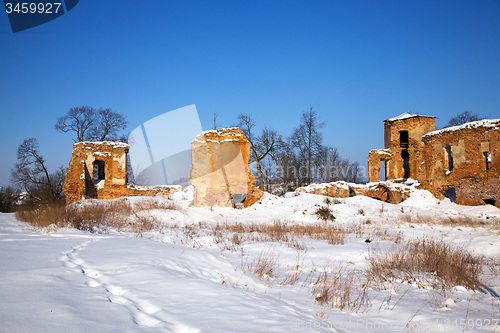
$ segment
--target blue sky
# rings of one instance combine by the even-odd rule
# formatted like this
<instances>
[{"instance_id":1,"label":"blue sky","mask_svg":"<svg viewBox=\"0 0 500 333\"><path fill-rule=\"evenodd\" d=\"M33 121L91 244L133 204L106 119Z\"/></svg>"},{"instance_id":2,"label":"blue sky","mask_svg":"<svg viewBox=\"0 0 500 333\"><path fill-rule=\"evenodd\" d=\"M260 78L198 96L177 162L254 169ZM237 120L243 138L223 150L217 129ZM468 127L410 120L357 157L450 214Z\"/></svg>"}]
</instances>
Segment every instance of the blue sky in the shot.
<instances>
[{"instance_id":1,"label":"blue sky","mask_svg":"<svg viewBox=\"0 0 500 333\"><path fill-rule=\"evenodd\" d=\"M7 185L18 147L25 138L36 137L51 170L69 163L72 147L72 135L57 133L54 128L56 118L76 106L108 107L127 116L130 131L144 122L165 112L195 103L204 129L211 129L214 113L219 114L218 122L222 127L234 124L239 113L247 113L254 117L259 127L271 127L287 137L299 123L301 114L311 106L327 124L323 130L325 143L338 148L342 156L365 165L369 150L383 147L383 119L408 112L437 116L437 126L443 126L450 117L467 110L494 118L500 118L500 0L462 1L315 1L234 0L220 1L202 1L132 0L106 1L82 0L72 11L55 20L29 30L12 34L6 13L0 15L0 183Z\"/></svg>"}]
</instances>

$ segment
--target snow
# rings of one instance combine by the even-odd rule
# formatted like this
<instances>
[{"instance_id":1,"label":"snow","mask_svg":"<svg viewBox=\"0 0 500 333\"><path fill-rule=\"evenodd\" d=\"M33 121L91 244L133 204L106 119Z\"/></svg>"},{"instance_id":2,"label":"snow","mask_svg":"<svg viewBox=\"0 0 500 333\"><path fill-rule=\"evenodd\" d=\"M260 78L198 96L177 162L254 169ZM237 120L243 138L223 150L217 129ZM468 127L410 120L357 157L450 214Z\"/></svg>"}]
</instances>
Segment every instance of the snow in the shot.
<instances>
[{"instance_id":1,"label":"snow","mask_svg":"<svg viewBox=\"0 0 500 333\"><path fill-rule=\"evenodd\" d=\"M382 121L384 122L388 121L389 122L393 122L398 120L402 120L415 117L427 117L436 118L434 117L421 115L415 114L408 112L406 112L394 118L388 118Z\"/></svg>"},{"instance_id":2,"label":"snow","mask_svg":"<svg viewBox=\"0 0 500 333\"><path fill-rule=\"evenodd\" d=\"M81 142L78 142L73 145L91 145L84 147L87 149L92 149L92 145L110 145L115 148L128 148L130 147L128 144L120 142L108 141L100 141L102 142L96 141L85 141Z\"/></svg>"},{"instance_id":3,"label":"snow","mask_svg":"<svg viewBox=\"0 0 500 333\"><path fill-rule=\"evenodd\" d=\"M137 190L141 191L145 191L159 189L171 189L176 191L180 191L182 188L182 186L180 185L163 185L147 186L131 184L127 184L127 186L128 188Z\"/></svg>"},{"instance_id":4,"label":"snow","mask_svg":"<svg viewBox=\"0 0 500 333\"><path fill-rule=\"evenodd\" d=\"M106 153L100 152L94 152L95 157L96 156L100 156L104 157L111 156L111 153L109 152L104 152Z\"/></svg>"},{"instance_id":5,"label":"snow","mask_svg":"<svg viewBox=\"0 0 500 333\"><path fill-rule=\"evenodd\" d=\"M311 272L337 272L340 268L353 274L367 268L367 259L371 253L396 246L392 240L374 236L384 231L404 234L405 239L426 237L466 246L472 252L497 261L500 253L500 241L495 227L500 221L500 210L492 206L461 206L447 200L438 200L427 191L414 189L407 200L397 206L362 196L340 199L341 203L327 205L336 219L330 223L347 228L364 227L362 234L350 233L343 245L332 245L318 240L297 238L294 247L282 241L270 242L258 241L232 245L227 234L217 240L212 234L200 231L202 225L264 223L312 224L319 222L314 213L318 207L325 206L325 197L311 194L288 193L284 198L266 194L259 202L246 209L192 207L193 186L163 198L176 204L177 210L153 210L149 213L160 221L162 227L155 231L137 234L109 229L102 233L91 233L68 228L37 230L25 223L16 220L14 214L0 213L0 300L0 318L3 332L302 332L413 332L498 332L499 300L489 293L470 290L460 285L441 291L435 290L423 281L386 281L382 290L370 290L372 306L362 311L341 310L317 303L311 291L312 282L306 279ZM262 253L267 254L277 262L277 277L260 280L250 272ZM484 222L484 227L455 226L417 222L426 218L446 218L450 217L474 218ZM500 293L500 278L485 268L483 283L494 292ZM283 286L278 282L294 270L300 274L297 284ZM128 197L128 201L133 203L160 198ZM78 204L91 204L91 199Z\"/></svg>"},{"instance_id":6,"label":"snow","mask_svg":"<svg viewBox=\"0 0 500 333\"><path fill-rule=\"evenodd\" d=\"M495 130L500 130L500 119L485 119L483 120L471 122L461 125L449 127L443 129L430 132L424 135L423 138L429 136L440 135L447 132L451 132L463 130L468 129L480 128L481 127L491 128Z\"/></svg>"}]
</instances>

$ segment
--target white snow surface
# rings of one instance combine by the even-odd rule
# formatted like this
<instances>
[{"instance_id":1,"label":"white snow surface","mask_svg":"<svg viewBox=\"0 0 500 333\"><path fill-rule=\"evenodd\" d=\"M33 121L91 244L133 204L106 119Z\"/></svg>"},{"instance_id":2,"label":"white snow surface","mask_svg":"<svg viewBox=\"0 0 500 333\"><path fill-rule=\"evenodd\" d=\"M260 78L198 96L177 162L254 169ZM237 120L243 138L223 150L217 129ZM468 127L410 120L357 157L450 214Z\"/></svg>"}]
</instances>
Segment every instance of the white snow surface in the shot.
<instances>
[{"instance_id":1,"label":"white snow surface","mask_svg":"<svg viewBox=\"0 0 500 333\"><path fill-rule=\"evenodd\" d=\"M111 141L96 141L98 142L92 141L82 141L84 142L80 142L74 143L74 146L78 144L83 144L83 145L87 144L92 145L96 145L103 144L110 145L116 148L128 148L130 147L127 143ZM92 149L91 146L87 146L86 149Z\"/></svg>"},{"instance_id":2,"label":"white snow surface","mask_svg":"<svg viewBox=\"0 0 500 333\"><path fill-rule=\"evenodd\" d=\"M213 225L236 223L272 223L277 220L305 224L319 222L313 212L325 204L325 197L309 194L288 193L284 198L265 194L261 201L246 209L192 207L192 186L167 198L178 206L177 210L155 210L150 212L161 221L162 228L148 233L137 234L108 230L104 233L92 233L71 229L48 229L43 232L15 219L15 214L0 213L0 300L1 332L331 332L499 332L500 301L490 293L469 290L462 286L456 286L441 294L424 284L397 281L385 285L387 290L372 290L373 305L363 311L340 310L317 304L311 292L311 281L307 280L309 272L331 269L331 264L343 263L351 269L362 269L367 266L367 257L371 252L396 245L391 240L373 239L369 244L364 240L372 236L350 234L345 245L331 245L325 242L308 239L300 240L302 247L292 248L284 242L256 242L225 248L220 243L229 244L228 238L215 242L213 235L203 233L190 237L178 231L183 227L196 227L200 221ZM348 227L362 224L401 233L407 238L433 238L466 246L469 251L498 262L500 251L500 239L490 227L500 222L500 210L492 206L459 206L447 200L438 200L427 191L414 189L409 199L396 206L362 196L341 199L341 203L328 205L336 219L332 223ZM277 276L283 278L287 271L300 266L301 276L295 285L281 285L277 282L259 281L249 270L263 252L272 255L279 264ZM478 218L486 225L478 228L415 223L410 218L443 218L456 216ZM493 292L500 293L500 278L485 269L484 283ZM129 197L130 203L154 198Z\"/></svg>"},{"instance_id":3,"label":"white snow surface","mask_svg":"<svg viewBox=\"0 0 500 333\"><path fill-rule=\"evenodd\" d=\"M393 122L397 120L402 120L415 117L427 117L436 118L434 117L428 116L415 114L408 112L406 112L396 117L384 119L383 122L387 121L389 122Z\"/></svg>"},{"instance_id":4,"label":"white snow surface","mask_svg":"<svg viewBox=\"0 0 500 333\"><path fill-rule=\"evenodd\" d=\"M500 128L500 119L483 119L485 120L480 120L471 122L461 125L449 127L443 129L430 132L424 135L423 137L429 136L438 135L448 132L460 131L460 130L476 128L482 127L491 128L495 130L499 130Z\"/></svg>"}]
</instances>

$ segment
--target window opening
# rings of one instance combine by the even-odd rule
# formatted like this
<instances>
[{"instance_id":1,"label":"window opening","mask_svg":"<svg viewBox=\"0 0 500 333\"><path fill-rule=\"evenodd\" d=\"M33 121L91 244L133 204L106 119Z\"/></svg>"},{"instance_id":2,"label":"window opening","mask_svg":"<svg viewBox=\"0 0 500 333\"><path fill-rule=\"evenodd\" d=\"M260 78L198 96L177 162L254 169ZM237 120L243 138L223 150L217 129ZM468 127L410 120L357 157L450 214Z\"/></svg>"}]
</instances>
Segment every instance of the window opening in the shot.
<instances>
[{"instance_id":1,"label":"window opening","mask_svg":"<svg viewBox=\"0 0 500 333\"><path fill-rule=\"evenodd\" d=\"M407 149L403 149L401 153L401 156L403 160L404 178L410 178L410 174L409 159L409 154Z\"/></svg>"},{"instance_id":2,"label":"window opening","mask_svg":"<svg viewBox=\"0 0 500 333\"><path fill-rule=\"evenodd\" d=\"M98 183L102 180L105 179L105 163L104 161L96 160L94 161L93 172L93 179L94 183Z\"/></svg>"},{"instance_id":3,"label":"window opening","mask_svg":"<svg viewBox=\"0 0 500 333\"><path fill-rule=\"evenodd\" d=\"M453 169L453 163L452 148L451 146L447 146L446 148L446 152L448 161L448 171L452 171Z\"/></svg>"},{"instance_id":4,"label":"window opening","mask_svg":"<svg viewBox=\"0 0 500 333\"><path fill-rule=\"evenodd\" d=\"M486 151L484 152L483 153L483 154L485 158L485 162L486 170L490 170L491 168L491 164L492 162L491 157L491 153L490 153Z\"/></svg>"},{"instance_id":5,"label":"window opening","mask_svg":"<svg viewBox=\"0 0 500 333\"><path fill-rule=\"evenodd\" d=\"M399 131L400 137L400 147L402 147L407 148L409 145L409 138L408 131Z\"/></svg>"},{"instance_id":6,"label":"window opening","mask_svg":"<svg viewBox=\"0 0 500 333\"><path fill-rule=\"evenodd\" d=\"M383 181L387 180L387 161L381 161L381 165L380 176L381 181Z\"/></svg>"}]
</instances>

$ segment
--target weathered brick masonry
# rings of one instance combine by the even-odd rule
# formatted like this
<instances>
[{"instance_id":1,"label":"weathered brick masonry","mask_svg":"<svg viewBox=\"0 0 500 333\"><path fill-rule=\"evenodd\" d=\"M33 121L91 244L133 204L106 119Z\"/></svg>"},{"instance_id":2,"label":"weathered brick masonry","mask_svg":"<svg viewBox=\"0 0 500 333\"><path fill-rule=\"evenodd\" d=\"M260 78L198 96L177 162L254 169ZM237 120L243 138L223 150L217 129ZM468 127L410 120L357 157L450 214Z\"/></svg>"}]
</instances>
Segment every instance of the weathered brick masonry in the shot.
<instances>
[{"instance_id":1,"label":"weathered brick masonry","mask_svg":"<svg viewBox=\"0 0 500 333\"><path fill-rule=\"evenodd\" d=\"M440 130L434 132L434 117L423 116L406 113L397 117L384 120L384 135L385 149L370 151L368 158L369 182L380 182L381 160L386 162L386 179L409 178L417 179L421 184L420 188L427 189L441 200L449 190L454 190L457 203L467 205L492 204L500 208L499 196L500 190L500 161L498 157L500 152L500 119L494 120L482 120Z\"/></svg>"},{"instance_id":2,"label":"weathered brick masonry","mask_svg":"<svg viewBox=\"0 0 500 333\"><path fill-rule=\"evenodd\" d=\"M492 204L500 208L500 119L496 120L482 120L429 133L423 136L422 140L425 146L424 158L419 179L422 187L430 191L441 200L449 189L455 189L457 203L465 205Z\"/></svg>"},{"instance_id":3,"label":"weathered brick masonry","mask_svg":"<svg viewBox=\"0 0 500 333\"><path fill-rule=\"evenodd\" d=\"M255 187L255 180L250 171L248 164L250 156L250 144L240 128L223 128L222 129L207 131L200 134L192 141L191 152L192 169L190 175L190 181L194 188L193 205L200 207L209 207L213 206L224 207L234 207L236 203L242 203L244 207L248 207L260 199L263 193Z\"/></svg>"},{"instance_id":4,"label":"weathered brick masonry","mask_svg":"<svg viewBox=\"0 0 500 333\"><path fill-rule=\"evenodd\" d=\"M126 170L127 168L127 155L129 148L128 144L113 142L81 142L73 144L73 153L67 170L63 189L66 199L66 204L70 204L76 201L83 200L87 198L108 199L116 198L124 196L146 196L167 195L180 190L181 186L171 186L143 187L127 184Z\"/></svg>"}]
</instances>

